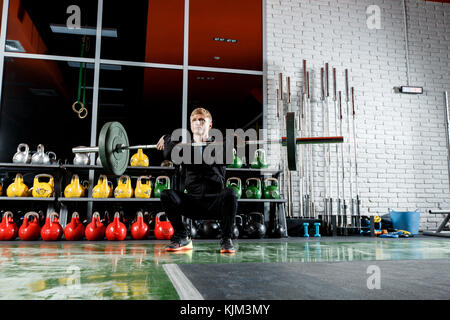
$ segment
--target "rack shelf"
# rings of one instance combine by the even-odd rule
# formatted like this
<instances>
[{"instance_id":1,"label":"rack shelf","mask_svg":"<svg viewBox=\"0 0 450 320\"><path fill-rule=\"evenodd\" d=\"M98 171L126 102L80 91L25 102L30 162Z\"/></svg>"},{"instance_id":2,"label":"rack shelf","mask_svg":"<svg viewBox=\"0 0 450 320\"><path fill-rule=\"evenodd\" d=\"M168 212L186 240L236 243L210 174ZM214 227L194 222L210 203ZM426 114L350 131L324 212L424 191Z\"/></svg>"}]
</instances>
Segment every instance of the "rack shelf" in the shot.
<instances>
[{"instance_id":1,"label":"rack shelf","mask_svg":"<svg viewBox=\"0 0 450 320\"><path fill-rule=\"evenodd\" d=\"M88 201L97 202L158 202L161 200L158 198L70 198L60 197L57 201L64 202L90 202ZM266 203L264 202L273 203L284 203L288 201L285 199L239 199L238 202L261 203Z\"/></svg>"},{"instance_id":2,"label":"rack shelf","mask_svg":"<svg viewBox=\"0 0 450 320\"><path fill-rule=\"evenodd\" d=\"M55 197L45 198L27 197L14 197L0 196L0 202L1 200L10 201L38 201L49 202L53 202L57 199Z\"/></svg>"}]
</instances>

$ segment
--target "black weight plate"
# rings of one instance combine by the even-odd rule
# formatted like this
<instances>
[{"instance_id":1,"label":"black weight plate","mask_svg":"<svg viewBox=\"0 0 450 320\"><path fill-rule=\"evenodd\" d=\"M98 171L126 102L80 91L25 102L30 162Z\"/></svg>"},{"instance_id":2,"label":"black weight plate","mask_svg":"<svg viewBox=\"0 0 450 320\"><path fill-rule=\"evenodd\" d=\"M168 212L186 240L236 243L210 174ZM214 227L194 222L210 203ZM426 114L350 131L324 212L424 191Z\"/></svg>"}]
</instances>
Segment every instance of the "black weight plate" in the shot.
<instances>
[{"instance_id":1,"label":"black weight plate","mask_svg":"<svg viewBox=\"0 0 450 320\"><path fill-rule=\"evenodd\" d=\"M288 164L288 169L291 171L297 171L297 150L296 135L297 131L296 124L295 112L288 112L286 115L286 148Z\"/></svg>"},{"instance_id":2,"label":"black weight plate","mask_svg":"<svg viewBox=\"0 0 450 320\"><path fill-rule=\"evenodd\" d=\"M124 127L118 122L107 122L102 128L100 132L98 145L99 147L99 155L104 169L108 174L122 175L125 171L128 165L129 159L129 149L121 149L117 147L124 145L129 146L127 134Z\"/></svg>"}]
</instances>

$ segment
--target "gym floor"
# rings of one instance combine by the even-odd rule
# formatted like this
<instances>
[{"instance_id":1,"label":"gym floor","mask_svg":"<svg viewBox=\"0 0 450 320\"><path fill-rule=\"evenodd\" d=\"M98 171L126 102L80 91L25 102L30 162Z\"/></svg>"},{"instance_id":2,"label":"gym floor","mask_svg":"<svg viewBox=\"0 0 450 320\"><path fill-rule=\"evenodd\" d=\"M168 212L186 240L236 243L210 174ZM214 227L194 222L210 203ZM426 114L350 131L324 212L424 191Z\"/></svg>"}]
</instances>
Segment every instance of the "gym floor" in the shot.
<instances>
[{"instance_id":1,"label":"gym floor","mask_svg":"<svg viewBox=\"0 0 450 320\"><path fill-rule=\"evenodd\" d=\"M182 299L195 300L235 299L240 300L351 299L448 299L450 292L450 239L430 237L419 235L413 238L383 239L364 237L349 237L299 238L250 240L240 239L236 242L238 250L234 255L220 254L218 240L194 240L194 250L183 253L167 253L163 250L167 241L150 241L46 242L41 241L31 242L18 241L10 242L0 242L0 299L16 300L29 299L83 299L87 300L110 299L174 300ZM371 277L373 270L378 270L380 275L378 287L370 289Z\"/></svg>"}]
</instances>

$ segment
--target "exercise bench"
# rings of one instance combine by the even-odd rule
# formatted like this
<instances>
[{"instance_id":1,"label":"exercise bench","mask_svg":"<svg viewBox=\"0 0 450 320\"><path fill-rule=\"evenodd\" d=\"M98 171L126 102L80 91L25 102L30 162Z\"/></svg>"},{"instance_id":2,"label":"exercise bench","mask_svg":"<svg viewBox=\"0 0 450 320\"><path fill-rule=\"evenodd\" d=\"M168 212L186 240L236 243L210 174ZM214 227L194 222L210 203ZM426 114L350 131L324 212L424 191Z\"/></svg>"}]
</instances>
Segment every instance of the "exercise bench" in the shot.
<instances>
[{"instance_id":1,"label":"exercise bench","mask_svg":"<svg viewBox=\"0 0 450 320\"><path fill-rule=\"evenodd\" d=\"M447 214L446 216L436 231L423 231L423 235L433 236L446 237L450 237L450 231L443 231L444 228L449 221L450 219L450 210L429 210L430 215L431 214Z\"/></svg>"}]
</instances>

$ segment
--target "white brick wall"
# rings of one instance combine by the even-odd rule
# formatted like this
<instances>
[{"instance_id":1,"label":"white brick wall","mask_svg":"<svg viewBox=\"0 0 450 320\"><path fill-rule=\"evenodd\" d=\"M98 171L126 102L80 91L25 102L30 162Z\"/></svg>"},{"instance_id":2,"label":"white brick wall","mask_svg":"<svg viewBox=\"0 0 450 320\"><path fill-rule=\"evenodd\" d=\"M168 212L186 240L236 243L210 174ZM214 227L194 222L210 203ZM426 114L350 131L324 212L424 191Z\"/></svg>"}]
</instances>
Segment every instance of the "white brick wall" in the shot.
<instances>
[{"instance_id":1,"label":"white brick wall","mask_svg":"<svg viewBox=\"0 0 450 320\"><path fill-rule=\"evenodd\" d=\"M327 62L337 69L338 89L343 91L343 109L345 113L344 69L349 69L349 82L355 89L358 153L358 174L359 190L362 200L361 215L387 214L389 208L400 210L413 210L417 208L421 211L421 225L423 229L433 229L441 218L425 214L429 209L450 208L450 197L447 167L447 154L444 115L443 92L450 89L450 4L412 0L407 0L410 71L411 85L423 86L425 93L421 95L403 95L394 92L393 87L407 84L402 0L266 0L266 36L267 106L264 126L269 129L269 137L274 139L282 135L276 120L275 104L279 73L291 77L292 108L298 112L303 82L302 60L306 58L311 76L311 86L313 117L313 135L320 136L322 131L322 117L320 99L320 69ZM323 147L318 145L314 147L314 177L317 208L319 214L323 211L322 198L324 190L323 179ZM381 9L381 30L369 29L366 23L367 19L366 8L371 5L378 5ZM299 204L298 173L292 173L294 212L298 215ZM279 162L278 147L268 146L268 158L272 164ZM335 154L332 146L332 195L336 194ZM346 194L350 194L347 181ZM347 140L349 135L344 130L344 135ZM334 119L331 126L332 133L334 129ZM329 107L334 108L332 100Z\"/></svg>"}]
</instances>

